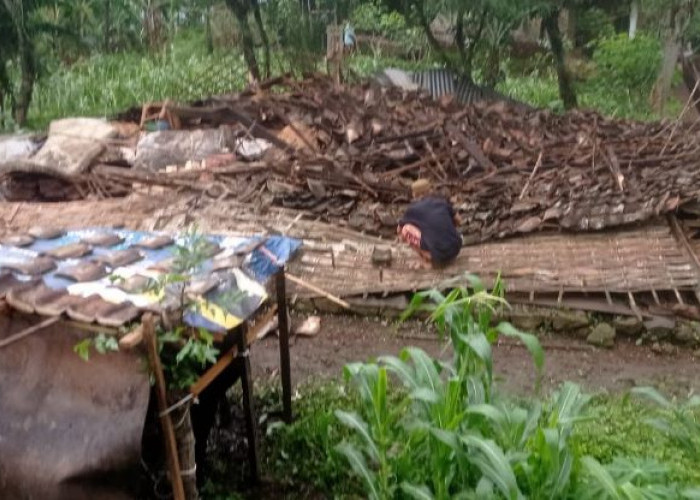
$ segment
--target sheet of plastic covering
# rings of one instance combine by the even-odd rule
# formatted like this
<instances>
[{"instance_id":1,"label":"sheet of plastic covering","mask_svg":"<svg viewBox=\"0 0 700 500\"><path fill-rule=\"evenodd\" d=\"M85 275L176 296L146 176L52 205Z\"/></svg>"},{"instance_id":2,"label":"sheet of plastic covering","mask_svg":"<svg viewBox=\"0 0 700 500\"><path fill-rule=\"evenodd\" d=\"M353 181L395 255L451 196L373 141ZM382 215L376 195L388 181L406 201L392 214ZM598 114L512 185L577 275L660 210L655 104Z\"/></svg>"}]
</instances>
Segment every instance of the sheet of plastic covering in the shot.
<instances>
[{"instance_id":1,"label":"sheet of plastic covering","mask_svg":"<svg viewBox=\"0 0 700 500\"><path fill-rule=\"evenodd\" d=\"M86 363L73 350L73 346L86 336L86 332L76 331L58 323L0 349L0 499L68 500L137 498L140 473L141 442L149 395L149 381L142 362L136 353L121 352L104 355L93 354ZM0 316L0 340L20 331L31 324L19 315Z\"/></svg>"}]
</instances>

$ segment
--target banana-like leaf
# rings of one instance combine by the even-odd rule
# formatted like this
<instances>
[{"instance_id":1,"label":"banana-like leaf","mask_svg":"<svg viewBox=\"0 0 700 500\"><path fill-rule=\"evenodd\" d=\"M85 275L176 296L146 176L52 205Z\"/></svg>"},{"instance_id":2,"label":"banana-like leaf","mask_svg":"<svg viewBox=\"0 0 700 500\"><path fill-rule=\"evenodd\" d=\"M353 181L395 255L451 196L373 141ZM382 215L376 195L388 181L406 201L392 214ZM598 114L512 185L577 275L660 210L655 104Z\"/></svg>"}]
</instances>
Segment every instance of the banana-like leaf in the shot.
<instances>
[{"instance_id":1,"label":"banana-like leaf","mask_svg":"<svg viewBox=\"0 0 700 500\"><path fill-rule=\"evenodd\" d=\"M666 398L658 391L651 387L634 387L631 392L636 395L643 397L655 403L661 407L666 409L670 409L674 405Z\"/></svg>"},{"instance_id":2,"label":"banana-like leaf","mask_svg":"<svg viewBox=\"0 0 700 500\"><path fill-rule=\"evenodd\" d=\"M379 453L377 447L369 433L368 425L360 416L355 413L351 413L340 410L336 410L334 413L339 420L346 426L356 431L361 437L367 449L371 459L376 462L379 458Z\"/></svg>"},{"instance_id":3,"label":"banana-like leaf","mask_svg":"<svg viewBox=\"0 0 700 500\"><path fill-rule=\"evenodd\" d=\"M400 485L401 490L407 495L411 498L418 500L433 500L434 496L426 486L416 486L409 483L405 482Z\"/></svg>"},{"instance_id":4,"label":"banana-like leaf","mask_svg":"<svg viewBox=\"0 0 700 500\"><path fill-rule=\"evenodd\" d=\"M477 453L470 453L469 460L481 470L481 471L507 499L518 499L523 497L520 491L512 468L508 460L499 446L491 440L487 440L477 436L468 435L461 438L466 445L474 449Z\"/></svg>"},{"instance_id":5,"label":"banana-like leaf","mask_svg":"<svg viewBox=\"0 0 700 500\"><path fill-rule=\"evenodd\" d=\"M589 456L586 456L581 459L581 464L583 468L587 473L592 481L599 487L606 496L608 498L616 500L623 500L617 489L617 485L612 477L604 467L594 458Z\"/></svg>"}]
</instances>

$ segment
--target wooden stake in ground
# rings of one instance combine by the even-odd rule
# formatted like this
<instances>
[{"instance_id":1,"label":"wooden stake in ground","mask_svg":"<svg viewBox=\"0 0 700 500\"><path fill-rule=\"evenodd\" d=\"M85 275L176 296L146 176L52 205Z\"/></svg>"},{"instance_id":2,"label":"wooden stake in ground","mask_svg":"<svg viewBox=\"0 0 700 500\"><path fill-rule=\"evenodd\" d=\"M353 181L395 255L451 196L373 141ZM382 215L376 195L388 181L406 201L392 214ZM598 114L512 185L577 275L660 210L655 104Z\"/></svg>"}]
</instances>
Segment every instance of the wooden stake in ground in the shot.
<instances>
[{"instance_id":1,"label":"wooden stake in ground","mask_svg":"<svg viewBox=\"0 0 700 500\"><path fill-rule=\"evenodd\" d=\"M163 413L168 409L165 380L158 351L153 316L147 313L142 320L144 336L148 353L149 362L155 378L155 390L157 398L159 417L162 429L166 452L166 456L174 498L176 500L186 500L180 469L180 465L173 424L169 413Z\"/></svg>"}]
</instances>

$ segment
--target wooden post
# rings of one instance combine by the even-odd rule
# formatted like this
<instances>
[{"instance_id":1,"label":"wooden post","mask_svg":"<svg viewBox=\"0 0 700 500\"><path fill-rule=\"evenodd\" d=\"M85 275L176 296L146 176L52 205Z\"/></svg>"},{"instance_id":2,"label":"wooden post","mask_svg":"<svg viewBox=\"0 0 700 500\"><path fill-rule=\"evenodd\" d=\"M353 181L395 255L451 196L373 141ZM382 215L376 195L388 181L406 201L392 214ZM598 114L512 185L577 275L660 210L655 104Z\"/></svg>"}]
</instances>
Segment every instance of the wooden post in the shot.
<instances>
[{"instance_id":1,"label":"wooden post","mask_svg":"<svg viewBox=\"0 0 700 500\"><path fill-rule=\"evenodd\" d=\"M146 341L149 363L154 374L159 416L163 433L167 461L173 493L174 500L186 500L180 469L177 445L172 421L169 414L162 414L167 408L166 384L158 352L153 315L147 314L142 318L143 334Z\"/></svg>"},{"instance_id":2,"label":"wooden post","mask_svg":"<svg viewBox=\"0 0 700 500\"><path fill-rule=\"evenodd\" d=\"M289 335L288 314L286 300L286 291L285 272L283 267L276 275L276 286L279 340L280 358L280 370L282 383L283 403L283 418L286 423L291 423L292 419L292 411L291 400L292 396L291 377L289 342Z\"/></svg>"},{"instance_id":3,"label":"wooden post","mask_svg":"<svg viewBox=\"0 0 700 500\"><path fill-rule=\"evenodd\" d=\"M333 78L338 86L341 81L341 69L343 54L343 30L340 26L334 25L329 25L327 28L327 54L326 58L327 64L327 68L329 75L333 77Z\"/></svg>"},{"instance_id":4,"label":"wooden post","mask_svg":"<svg viewBox=\"0 0 700 500\"><path fill-rule=\"evenodd\" d=\"M247 324L243 324L240 329L240 333L237 340L238 344L238 357L243 393L243 402L246 425L248 445L248 454L250 469L250 476L252 484L258 484L259 480L260 466L258 450L257 421L256 422L253 398L253 387L249 356L249 350L246 344L246 334Z\"/></svg>"}]
</instances>

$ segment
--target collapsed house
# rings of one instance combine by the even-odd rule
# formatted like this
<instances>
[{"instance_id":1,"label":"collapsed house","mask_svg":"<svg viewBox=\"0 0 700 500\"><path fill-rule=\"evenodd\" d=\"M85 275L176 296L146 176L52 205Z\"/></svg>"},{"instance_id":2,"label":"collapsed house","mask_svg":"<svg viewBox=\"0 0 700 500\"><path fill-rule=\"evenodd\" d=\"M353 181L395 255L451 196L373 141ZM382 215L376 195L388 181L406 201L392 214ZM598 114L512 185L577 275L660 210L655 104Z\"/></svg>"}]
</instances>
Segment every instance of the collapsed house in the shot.
<instances>
[{"instance_id":1,"label":"collapsed house","mask_svg":"<svg viewBox=\"0 0 700 500\"><path fill-rule=\"evenodd\" d=\"M298 256L286 263L289 298L299 308L395 315L407 305L407 296L420 289L466 286L465 273L478 274L488 286L500 275L510 303L529 306L526 312L516 307L509 315L530 330L542 326L587 335L594 320L589 313L614 316L617 332L632 335L674 336L677 341L698 346L700 333L692 320L700 320L700 156L700 137L694 127L681 128L676 122L642 123L607 118L585 110L559 115L506 101L493 94L467 93L456 100L452 94L462 86L433 77L402 76L403 85L365 85L339 87L323 77L297 81L280 78L264 83L257 89L182 105L167 104L171 129L143 132L143 109L129 109L111 121L83 118L54 121L45 137L22 137L0 144L0 180L8 209L0 219L0 310L70 320L70 335L52 322L45 333L0 354L3 375L0 397L9 397L12 418L0 422L0 434L11 433L14 421L28 424L13 440L0 441L0 472L12 472L15 486L30 482L27 472L51 454L38 441L69 458L53 467L36 491L70 495L83 490L95 495L95 479L133 464L138 457L148 384L129 351L84 366L72 351L76 328L113 328L140 317L145 310L106 280L103 266L159 265L151 249L131 251L146 231L164 236L194 223L207 233L237 236L285 234L304 242ZM461 218L465 246L454 264L439 270L412 269L412 250L392 244L398 219L410 200L410 184L418 178L430 179L438 191L451 199ZM3 342L34 327L24 318L7 314ZM87 439L70 451L77 438L70 427L77 411L94 416L80 424ZM37 383L41 365L60 366L67 374L50 382ZM50 394L75 394L76 386L82 389L81 408L68 408ZM24 418L37 408L27 407L22 398L31 393L43 408L36 422ZM124 226L123 230L99 230L112 235L111 244L84 227ZM122 424L100 432L109 412L115 412ZM259 302L233 315L242 320L258 313ZM200 294L210 293L211 279L198 283ZM53 226L53 234L29 231L35 226ZM220 271L232 273L239 261L229 261ZM266 320L247 331L269 330ZM22 201L65 201L49 205ZM125 299L105 301L104 293ZM45 427L50 415L62 417Z\"/></svg>"},{"instance_id":2,"label":"collapsed house","mask_svg":"<svg viewBox=\"0 0 700 500\"><path fill-rule=\"evenodd\" d=\"M373 84L339 87L320 76L302 81L279 78L238 94L214 97L187 105L170 105L168 111L177 116L181 129L139 133L140 108L123 112L112 122L95 123L72 120L53 122L46 143L34 154L6 162L0 168L9 198L103 198L124 195L151 185L177 192L195 192L212 201L234 200L255 210L282 209L296 211L300 217L380 238L363 253L336 249L332 264L351 259L354 270L367 265L367 274L357 275L352 288L333 285L342 272L320 259L306 277L344 297L402 293L437 284L468 271L490 278L500 270L513 299L553 305L580 305L583 294L587 310L626 312L644 320L645 315L700 317L697 310L698 259L695 252L700 173L698 132L673 122L643 123L607 118L586 110L560 115L485 96L466 107L447 93L435 100L426 92ZM466 246L456 264L443 271L407 272L401 265L403 252L395 247L393 264L379 273L371 258L375 245L391 245L397 221L409 201L410 182L427 177L440 192L450 198L464 223L460 227Z\"/></svg>"}]
</instances>

